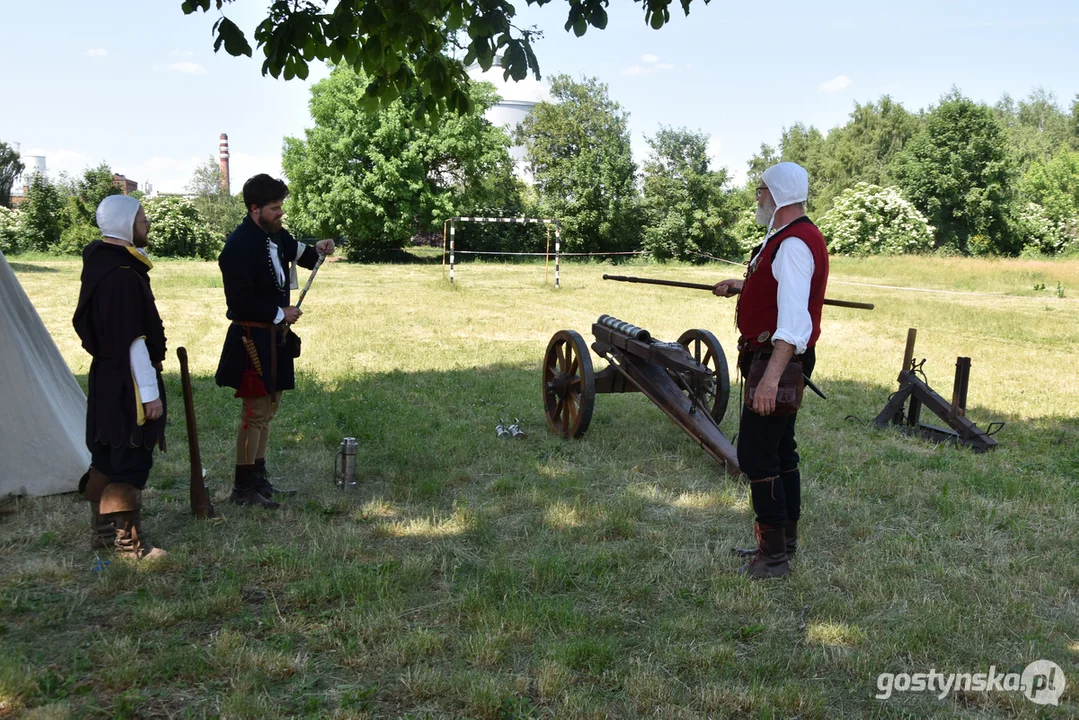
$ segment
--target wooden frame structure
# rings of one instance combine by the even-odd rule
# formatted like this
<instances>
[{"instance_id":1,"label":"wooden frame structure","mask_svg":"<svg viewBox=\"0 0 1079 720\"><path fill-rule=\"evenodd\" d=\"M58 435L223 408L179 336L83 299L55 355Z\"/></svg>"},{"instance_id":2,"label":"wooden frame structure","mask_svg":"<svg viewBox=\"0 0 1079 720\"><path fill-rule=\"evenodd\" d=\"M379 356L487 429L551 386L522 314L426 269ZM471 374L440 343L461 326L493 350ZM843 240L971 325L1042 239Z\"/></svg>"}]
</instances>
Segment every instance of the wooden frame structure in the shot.
<instances>
[{"instance_id":1,"label":"wooden frame structure","mask_svg":"<svg viewBox=\"0 0 1079 720\"><path fill-rule=\"evenodd\" d=\"M914 348L917 330L909 328L902 369L898 376L899 390L891 396L884 408L874 421L878 429L893 425L903 432L923 437L938 443L950 442L970 447L976 452L984 452L995 448L998 442L991 437L1005 425L1001 422L991 423L984 431L966 417L967 397L971 363L970 357L957 357L951 403L946 401L917 375L925 361L915 364L914 359ZM929 409L947 424L948 428L936 426L921 422L921 412L923 408ZM909 398L909 409L903 410Z\"/></svg>"}]
</instances>

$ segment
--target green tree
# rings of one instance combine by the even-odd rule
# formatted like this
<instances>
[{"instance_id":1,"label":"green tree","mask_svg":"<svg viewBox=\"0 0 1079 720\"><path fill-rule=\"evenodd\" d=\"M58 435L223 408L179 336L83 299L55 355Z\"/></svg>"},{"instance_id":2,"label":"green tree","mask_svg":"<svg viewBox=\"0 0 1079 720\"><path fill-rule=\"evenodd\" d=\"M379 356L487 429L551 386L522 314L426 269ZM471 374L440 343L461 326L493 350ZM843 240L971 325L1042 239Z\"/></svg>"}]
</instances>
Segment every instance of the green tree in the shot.
<instances>
[{"instance_id":1,"label":"green tree","mask_svg":"<svg viewBox=\"0 0 1079 720\"><path fill-rule=\"evenodd\" d=\"M148 200L143 205L150 227L148 239L150 253L162 257L180 257L213 260L217 258L224 244L224 237L215 236L190 199L174 196L163 196Z\"/></svg>"},{"instance_id":2,"label":"green tree","mask_svg":"<svg viewBox=\"0 0 1079 720\"><path fill-rule=\"evenodd\" d=\"M290 183L291 195L287 205L289 224L293 230L322 237L346 237L350 259L404 246L414 234L441 227L442 221L464 209L504 205L513 188L508 136L485 119L482 112L496 102L492 87L484 82L471 87L474 111L447 114L435 125L415 121L415 105L423 101L418 92L412 92L374 113L366 111L361 99L368 80L349 68L340 67L313 87L310 108L315 126L305 131L305 139L286 138L282 164Z\"/></svg>"},{"instance_id":3,"label":"green tree","mask_svg":"<svg viewBox=\"0 0 1079 720\"><path fill-rule=\"evenodd\" d=\"M770 145L762 145L760 152L751 159L747 187L756 187L764 169L778 161L796 162L806 169L810 179L810 189L807 207L810 213L822 213L831 207L836 196L860 182L882 185L894 183L892 165L895 157L921 128L921 119L884 95L878 103L856 104L847 123L823 135L814 127L798 122L783 131L777 150Z\"/></svg>"},{"instance_id":4,"label":"green tree","mask_svg":"<svg viewBox=\"0 0 1079 720\"><path fill-rule=\"evenodd\" d=\"M1061 146L1072 143L1079 138L1074 135L1071 117L1057 105L1055 96L1041 88L1036 88L1027 99L1017 103L1006 94L995 108L998 117L1007 130L1009 144L1020 172L1025 173L1033 163L1049 161Z\"/></svg>"},{"instance_id":5,"label":"green tree","mask_svg":"<svg viewBox=\"0 0 1079 720\"><path fill-rule=\"evenodd\" d=\"M193 196L190 201L205 221L214 236L224 239L241 223L247 211L243 204L242 195L230 195L223 189L220 163L211 156L207 161L196 168L191 180L185 188L186 192Z\"/></svg>"},{"instance_id":6,"label":"green tree","mask_svg":"<svg viewBox=\"0 0 1079 720\"><path fill-rule=\"evenodd\" d=\"M646 139L652 151L644 166L642 210L644 217L643 247L658 259L672 258L697 262L703 261L696 253L725 257L741 256L741 249L733 230L740 208L725 189L727 178L726 169L710 170L707 149L709 136L702 132L661 127L655 135Z\"/></svg>"},{"instance_id":7,"label":"green tree","mask_svg":"<svg viewBox=\"0 0 1079 720\"><path fill-rule=\"evenodd\" d=\"M1025 198L1042 206L1048 218L1057 223L1063 223L1079 216L1079 152L1069 150L1066 145L1062 145L1055 156L1049 162L1035 162L1029 169L1020 183L1020 191Z\"/></svg>"},{"instance_id":8,"label":"green tree","mask_svg":"<svg viewBox=\"0 0 1079 720\"><path fill-rule=\"evenodd\" d=\"M0 142L0 207L7 208L10 204L10 197L13 183L21 174L25 168L20 159L19 152L4 142Z\"/></svg>"},{"instance_id":9,"label":"green tree","mask_svg":"<svg viewBox=\"0 0 1079 720\"><path fill-rule=\"evenodd\" d=\"M65 198L60 188L52 183L41 173L37 173L31 180L27 200L21 205L22 215L22 233L23 239L20 245L24 250L44 251L57 244L69 223L68 217L65 211Z\"/></svg>"},{"instance_id":10,"label":"green tree","mask_svg":"<svg viewBox=\"0 0 1079 720\"><path fill-rule=\"evenodd\" d=\"M487 71L499 54L505 78L522 79L531 71L538 80L541 72L530 41L539 31L519 28L512 23L517 9L507 0L425 0L421 2L386 2L382 0L302 0L274 0L252 34L265 56L261 72L277 77L306 79L312 59L351 67L369 79L362 91L369 110L380 101L385 105L414 90L420 100L409 108L418 114L438 113L446 107L463 115L470 107L469 83L464 67L476 60ZM185 14L216 9L221 15L214 26L216 51L223 47L228 54L253 56L247 34L221 11L233 0L183 0L181 7ZM565 28L582 37L589 27L606 28L608 0L566 0L569 6ZM670 0L640 0L646 22L657 30L670 21ZM687 16L693 0L681 0L682 10ZM449 55L456 49L464 52L463 62ZM550 0L526 0L527 4L546 5Z\"/></svg>"},{"instance_id":11,"label":"green tree","mask_svg":"<svg viewBox=\"0 0 1079 720\"><path fill-rule=\"evenodd\" d=\"M633 250L638 246L640 238L635 180L636 166L632 160L627 114L608 97L607 86L592 78L577 82L564 74L552 78L550 92L554 102L537 104L517 130L518 141L525 143L528 162L546 214L562 220L566 249L596 252Z\"/></svg>"},{"instance_id":12,"label":"green tree","mask_svg":"<svg viewBox=\"0 0 1079 720\"><path fill-rule=\"evenodd\" d=\"M884 96L876 103L856 104L846 124L829 132L822 152L821 167L823 182L818 188L815 205L817 210L826 210L831 207L836 196L860 182L884 186L894 184L893 159L921 129L921 119L915 114L910 113L888 96Z\"/></svg>"},{"instance_id":13,"label":"green tree","mask_svg":"<svg viewBox=\"0 0 1079 720\"><path fill-rule=\"evenodd\" d=\"M992 109L964 97L957 91L952 91L927 116L925 129L910 141L896 159L895 174L904 194L936 229L935 246L979 254L987 252L1014 253L1018 250L1007 221L1014 197L1015 168L1007 149L1004 130L998 122Z\"/></svg>"},{"instance_id":14,"label":"green tree","mask_svg":"<svg viewBox=\"0 0 1079 720\"><path fill-rule=\"evenodd\" d=\"M96 219L96 210L101 201L106 197L122 193L121 189L117 187L113 180L114 173L106 163L102 162L96 167L85 170L82 176L75 181L70 202L71 218L72 224L85 223L97 228Z\"/></svg>"},{"instance_id":15,"label":"green tree","mask_svg":"<svg viewBox=\"0 0 1079 720\"><path fill-rule=\"evenodd\" d=\"M900 195L898 188L880 186L862 182L840 194L829 211L820 218L819 228L828 241L830 252L837 254L858 255L883 254L892 255L923 252L931 249L934 229L917 209Z\"/></svg>"}]
</instances>

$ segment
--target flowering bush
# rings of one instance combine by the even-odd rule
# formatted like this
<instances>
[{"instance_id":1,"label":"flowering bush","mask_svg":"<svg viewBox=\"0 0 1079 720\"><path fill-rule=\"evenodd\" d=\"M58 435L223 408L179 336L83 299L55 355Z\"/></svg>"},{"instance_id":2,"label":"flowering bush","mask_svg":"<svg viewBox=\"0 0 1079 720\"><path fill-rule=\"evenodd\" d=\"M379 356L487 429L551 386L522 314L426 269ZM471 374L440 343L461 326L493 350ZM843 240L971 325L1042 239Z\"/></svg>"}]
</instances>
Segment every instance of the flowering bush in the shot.
<instances>
[{"instance_id":1,"label":"flowering bush","mask_svg":"<svg viewBox=\"0 0 1079 720\"><path fill-rule=\"evenodd\" d=\"M6 255L18 252L20 250L21 216L21 211L10 209L0 206L0 251Z\"/></svg>"},{"instance_id":2,"label":"flowering bush","mask_svg":"<svg viewBox=\"0 0 1079 720\"><path fill-rule=\"evenodd\" d=\"M1034 202L1029 202L1017 210L1013 225L1016 236L1021 240L1024 254L1038 253L1049 255L1060 253L1073 241L1076 224L1076 219L1066 222L1054 221L1043 206Z\"/></svg>"},{"instance_id":3,"label":"flowering bush","mask_svg":"<svg viewBox=\"0 0 1079 720\"><path fill-rule=\"evenodd\" d=\"M900 195L898 188L879 186L863 182L837 196L832 208L820 219L819 227L828 242L831 253L854 255L883 254L889 255L924 252L931 250L935 230L915 207Z\"/></svg>"},{"instance_id":4,"label":"flowering bush","mask_svg":"<svg viewBox=\"0 0 1079 720\"><path fill-rule=\"evenodd\" d=\"M143 206L150 224L149 241L149 250L151 254L161 257L185 257L209 260L216 259L223 246L223 238L216 238L192 202L185 198L174 196L167 196L152 199L144 202Z\"/></svg>"}]
</instances>

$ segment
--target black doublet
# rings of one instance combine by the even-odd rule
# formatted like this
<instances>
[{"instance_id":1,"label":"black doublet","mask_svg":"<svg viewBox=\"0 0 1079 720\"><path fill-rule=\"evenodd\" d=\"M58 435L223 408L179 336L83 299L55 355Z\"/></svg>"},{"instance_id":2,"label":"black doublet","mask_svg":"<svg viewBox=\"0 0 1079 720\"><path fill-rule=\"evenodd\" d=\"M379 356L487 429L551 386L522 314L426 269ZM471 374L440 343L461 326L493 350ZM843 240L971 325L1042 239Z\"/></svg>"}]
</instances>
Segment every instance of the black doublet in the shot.
<instances>
[{"instance_id":1,"label":"black doublet","mask_svg":"<svg viewBox=\"0 0 1079 720\"><path fill-rule=\"evenodd\" d=\"M235 323L255 323L266 325L273 324L279 309L290 305L289 267L296 257L298 242L284 229L273 238L277 246L278 259L285 274L285 284L280 284L269 254L270 237L248 215L228 238L218 260L222 276L227 307L227 317ZM295 388L294 361L289 353L278 351L276 362L276 384L271 376L271 342L269 328L230 324L224 342L215 379L218 386L239 389L244 369L253 369L242 340L248 331L257 350L262 370L260 377L268 393ZM312 247L307 247L296 263L305 268L313 269L318 259L318 252Z\"/></svg>"}]
</instances>

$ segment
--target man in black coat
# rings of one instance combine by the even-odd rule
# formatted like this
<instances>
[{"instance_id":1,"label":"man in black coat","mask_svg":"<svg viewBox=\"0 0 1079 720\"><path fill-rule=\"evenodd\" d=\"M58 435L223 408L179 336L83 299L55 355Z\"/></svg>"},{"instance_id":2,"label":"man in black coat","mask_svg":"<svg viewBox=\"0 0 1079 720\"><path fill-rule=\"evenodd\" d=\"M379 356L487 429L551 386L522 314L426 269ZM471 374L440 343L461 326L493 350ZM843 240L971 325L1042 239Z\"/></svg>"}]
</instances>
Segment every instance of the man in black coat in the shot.
<instances>
[{"instance_id":1,"label":"man in black coat","mask_svg":"<svg viewBox=\"0 0 1079 720\"><path fill-rule=\"evenodd\" d=\"M271 423L279 407L283 391L295 389L294 360L300 353L300 341L291 328L303 313L290 304L290 290L296 287L294 264L313 269L321 255L333 254L335 245L332 240L320 240L313 248L297 241L282 225L282 205L289 192L285 183L261 173L248 180L243 187L243 198L249 214L228 238L219 259L227 305L227 317L232 321L227 332L216 376L217 385L236 389L235 396L242 399L242 413L237 431L235 480L230 502L272 508L279 506L271 499L275 495L290 495L296 492L277 489L268 480L265 461Z\"/></svg>"},{"instance_id":2,"label":"man in black coat","mask_svg":"<svg viewBox=\"0 0 1079 720\"><path fill-rule=\"evenodd\" d=\"M144 250L148 243L149 223L139 201L126 195L107 196L97 208L96 218L104 239L93 241L84 249L80 293L72 324L85 350L92 356L88 382L86 442L91 454L91 467L79 485L91 507L91 548L115 547L118 552L141 560L165 557L166 552L150 543L141 526L142 493L152 468L154 446L165 449L166 406L161 370L166 350L166 337L150 286L149 270L153 267Z\"/></svg>"}]
</instances>

